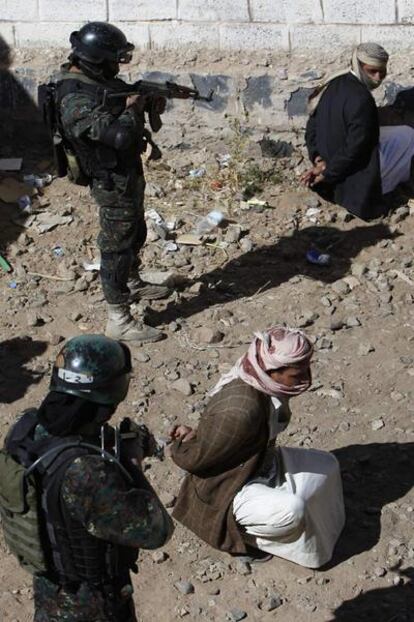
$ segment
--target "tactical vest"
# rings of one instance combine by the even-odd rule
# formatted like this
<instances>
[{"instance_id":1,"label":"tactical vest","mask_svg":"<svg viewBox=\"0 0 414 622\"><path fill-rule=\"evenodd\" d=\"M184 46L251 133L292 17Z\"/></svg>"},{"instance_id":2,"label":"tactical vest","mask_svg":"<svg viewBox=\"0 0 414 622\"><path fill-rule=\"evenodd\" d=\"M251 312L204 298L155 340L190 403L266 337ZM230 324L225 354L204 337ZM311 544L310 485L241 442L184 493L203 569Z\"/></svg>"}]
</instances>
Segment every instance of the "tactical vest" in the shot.
<instances>
[{"instance_id":1,"label":"tactical vest","mask_svg":"<svg viewBox=\"0 0 414 622\"><path fill-rule=\"evenodd\" d=\"M72 77L69 73L61 76L55 86L55 93L54 98L57 130L62 139L68 165L69 178L75 183L79 185L88 185L97 170L102 167L97 149L99 150L99 146L90 144L84 140L77 140L67 135L61 119L61 105L62 101L66 96L81 93L86 93L92 97L99 106L99 95L102 91L101 87L80 74L78 78ZM112 164L116 161L116 153L110 149L108 162ZM75 76L78 74L71 74Z\"/></svg>"},{"instance_id":2,"label":"tactical vest","mask_svg":"<svg viewBox=\"0 0 414 622\"><path fill-rule=\"evenodd\" d=\"M97 107L102 102L104 85L96 82L82 74L63 72L56 81L46 84L41 84L38 88L38 105L42 112L45 123L49 129L53 142L57 172L59 177L68 176L70 180L78 185L89 185L92 178L108 170L114 169L118 163L118 155L116 151L107 146L85 139L77 139L66 132L61 119L61 108L62 100L67 96L85 92L94 99ZM120 103L115 112L120 113L126 101ZM119 86L117 80L113 86Z\"/></svg>"},{"instance_id":3,"label":"tactical vest","mask_svg":"<svg viewBox=\"0 0 414 622\"><path fill-rule=\"evenodd\" d=\"M95 455L101 451L98 447L82 442L81 438L73 436L64 438L49 437L39 441L34 440L34 432L38 423L36 410L31 410L23 414L10 431L6 439L4 448L0 453L0 511L6 543L24 568L35 574L45 575L55 583L76 589L83 581L103 589L108 595L121 569L134 568L138 551L113 545L90 535L81 523L71 517L65 507L60 492L62 483L67 469L77 457L88 455ZM115 462L129 479L128 473L111 455L107 454L101 459Z\"/></svg>"}]
</instances>

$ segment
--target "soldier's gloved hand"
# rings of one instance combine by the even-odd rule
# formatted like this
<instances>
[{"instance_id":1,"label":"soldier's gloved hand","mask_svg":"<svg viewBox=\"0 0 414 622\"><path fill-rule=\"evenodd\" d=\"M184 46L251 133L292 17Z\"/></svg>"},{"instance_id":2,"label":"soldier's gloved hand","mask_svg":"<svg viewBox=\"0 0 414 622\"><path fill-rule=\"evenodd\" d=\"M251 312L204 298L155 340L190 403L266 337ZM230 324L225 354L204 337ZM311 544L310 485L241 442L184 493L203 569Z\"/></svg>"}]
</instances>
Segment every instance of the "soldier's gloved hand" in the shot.
<instances>
[{"instance_id":1,"label":"soldier's gloved hand","mask_svg":"<svg viewBox=\"0 0 414 622\"><path fill-rule=\"evenodd\" d=\"M141 463L144 458L153 455L156 447L156 442L154 437L145 425L135 423L128 418L124 418L121 423L119 429L121 437L121 456L130 461Z\"/></svg>"}]
</instances>

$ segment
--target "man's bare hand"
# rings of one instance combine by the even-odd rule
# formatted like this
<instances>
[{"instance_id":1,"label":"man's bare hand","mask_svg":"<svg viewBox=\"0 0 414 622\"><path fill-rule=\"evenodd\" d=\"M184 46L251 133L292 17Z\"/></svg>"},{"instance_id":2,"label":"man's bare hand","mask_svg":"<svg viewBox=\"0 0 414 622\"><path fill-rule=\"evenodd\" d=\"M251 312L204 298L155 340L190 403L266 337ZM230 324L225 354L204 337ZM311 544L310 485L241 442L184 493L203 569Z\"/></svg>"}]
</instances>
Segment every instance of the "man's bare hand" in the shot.
<instances>
[{"instance_id":1,"label":"man's bare hand","mask_svg":"<svg viewBox=\"0 0 414 622\"><path fill-rule=\"evenodd\" d=\"M194 430L189 426L184 425L180 424L182 425L177 425L172 428L169 433L171 439L174 441L178 440L184 443L195 438L196 434L195 430Z\"/></svg>"},{"instance_id":2,"label":"man's bare hand","mask_svg":"<svg viewBox=\"0 0 414 622\"><path fill-rule=\"evenodd\" d=\"M307 171L301 176L300 181L302 184L308 187L310 186L314 178L313 168Z\"/></svg>"},{"instance_id":3,"label":"man's bare hand","mask_svg":"<svg viewBox=\"0 0 414 622\"><path fill-rule=\"evenodd\" d=\"M300 179L301 183L308 187L312 187L317 184L322 182L325 179L323 174L326 169L326 162L319 156L316 157L314 166L303 174Z\"/></svg>"},{"instance_id":4,"label":"man's bare hand","mask_svg":"<svg viewBox=\"0 0 414 622\"><path fill-rule=\"evenodd\" d=\"M144 95L131 95L127 97L126 104L126 108L134 107L137 112L140 113L144 112L145 107L147 103L147 97Z\"/></svg>"},{"instance_id":5,"label":"man's bare hand","mask_svg":"<svg viewBox=\"0 0 414 622\"><path fill-rule=\"evenodd\" d=\"M318 175L316 175L310 184L311 187L314 187L313 186L323 182L325 178L322 172Z\"/></svg>"}]
</instances>

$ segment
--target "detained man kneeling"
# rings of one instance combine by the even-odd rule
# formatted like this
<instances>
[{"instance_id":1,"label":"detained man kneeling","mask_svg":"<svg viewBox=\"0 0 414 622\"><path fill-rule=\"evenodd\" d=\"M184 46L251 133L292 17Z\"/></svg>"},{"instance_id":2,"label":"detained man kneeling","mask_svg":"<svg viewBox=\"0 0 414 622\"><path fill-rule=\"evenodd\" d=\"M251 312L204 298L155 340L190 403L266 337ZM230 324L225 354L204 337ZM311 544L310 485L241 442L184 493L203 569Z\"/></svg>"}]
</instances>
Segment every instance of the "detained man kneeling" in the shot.
<instances>
[{"instance_id":1,"label":"detained man kneeling","mask_svg":"<svg viewBox=\"0 0 414 622\"><path fill-rule=\"evenodd\" d=\"M247 352L236 363L229 373L223 376L210 393L211 398L196 430L184 425L176 426L171 433L173 440L171 454L175 463L187 472L172 515L213 547L251 561L261 561L275 555L311 568L321 567L331 559L336 542L343 528L345 520L341 479L337 459L330 452L275 446L278 433L288 425L291 416L289 401L309 388L311 381L310 362L313 350L311 342L302 331L276 326L262 333L257 333Z\"/></svg>"},{"instance_id":2,"label":"detained man kneeling","mask_svg":"<svg viewBox=\"0 0 414 622\"><path fill-rule=\"evenodd\" d=\"M306 130L306 142L310 159L313 165L302 177L302 182L313 188L324 197L344 207L354 215L364 220L369 220L385 214L387 209L382 197L410 179L412 158L414 154L414 129L408 125L381 127L376 104L371 92L380 86L387 73L388 53L377 43L363 43L354 49L350 68L332 75L319 85L311 95L309 101L310 115Z\"/></svg>"}]
</instances>

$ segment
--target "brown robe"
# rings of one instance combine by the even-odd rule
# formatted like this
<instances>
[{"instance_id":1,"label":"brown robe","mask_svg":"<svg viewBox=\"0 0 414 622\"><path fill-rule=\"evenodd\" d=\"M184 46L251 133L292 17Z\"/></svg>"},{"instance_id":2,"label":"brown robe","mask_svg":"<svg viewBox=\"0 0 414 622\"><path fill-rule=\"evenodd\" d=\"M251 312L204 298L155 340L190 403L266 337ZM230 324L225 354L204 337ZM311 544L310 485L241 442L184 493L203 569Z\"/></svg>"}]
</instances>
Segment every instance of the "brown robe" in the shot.
<instances>
[{"instance_id":1,"label":"brown robe","mask_svg":"<svg viewBox=\"0 0 414 622\"><path fill-rule=\"evenodd\" d=\"M234 497L257 469L263 458L269 439L268 417L271 406L270 397L238 379L226 385L212 397L200 421L196 438L185 443L177 442L172 445L172 455L174 462L188 473L181 487L173 514L175 518L214 548L234 554L243 554L247 552L242 530L238 526L233 516L232 505Z\"/></svg>"}]
</instances>

